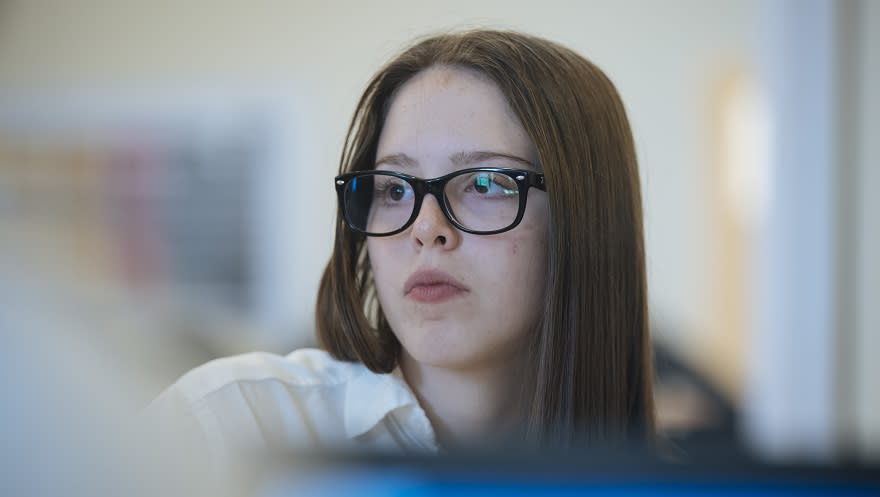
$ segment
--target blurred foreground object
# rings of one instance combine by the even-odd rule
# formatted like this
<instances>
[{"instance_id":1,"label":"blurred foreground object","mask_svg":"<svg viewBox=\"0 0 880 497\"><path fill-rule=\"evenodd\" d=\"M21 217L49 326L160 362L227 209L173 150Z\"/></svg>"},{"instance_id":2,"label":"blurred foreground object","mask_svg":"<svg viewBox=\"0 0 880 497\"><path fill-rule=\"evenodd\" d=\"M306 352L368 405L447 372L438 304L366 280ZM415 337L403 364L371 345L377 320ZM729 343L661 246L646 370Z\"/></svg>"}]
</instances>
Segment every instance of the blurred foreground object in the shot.
<instances>
[{"instance_id":1,"label":"blurred foreground object","mask_svg":"<svg viewBox=\"0 0 880 497\"><path fill-rule=\"evenodd\" d=\"M613 495L628 496L671 495L708 495L867 496L880 494L880 472L877 467L767 466L727 453L722 449L701 453L696 462L688 464L670 464L644 453L617 448L560 454L515 452L450 454L438 457L328 457L308 459L294 458L280 464L277 460L264 466L269 469L255 487L255 495L274 497L297 496L351 496L372 495L395 496L530 496Z\"/></svg>"}]
</instances>

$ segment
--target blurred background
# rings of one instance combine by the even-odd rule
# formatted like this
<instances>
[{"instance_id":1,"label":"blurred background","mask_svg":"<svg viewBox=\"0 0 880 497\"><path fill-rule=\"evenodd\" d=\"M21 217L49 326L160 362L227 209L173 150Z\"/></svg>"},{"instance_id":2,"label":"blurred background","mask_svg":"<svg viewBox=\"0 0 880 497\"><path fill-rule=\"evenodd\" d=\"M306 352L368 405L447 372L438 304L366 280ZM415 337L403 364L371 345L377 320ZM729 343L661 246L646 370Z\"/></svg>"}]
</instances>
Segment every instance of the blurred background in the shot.
<instances>
[{"instance_id":1,"label":"blurred background","mask_svg":"<svg viewBox=\"0 0 880 497\"><path fill-rule=\"evenodd\" d=\"M880 165L880 2L868 0L668 1L448 1L444 2L268 1L243 2L22 1L0 0L0 331L4 401L0 433L29 418L31 426L56 423L25 385L69 385L90 393L87 411L142 406L183 372L211 358L252 350L283 352L315 344L313 310L318 282L331 250L336 203L332 184L345 132L359 95L372 73L415 37L446 29L485 27L518 29L566 44L599 65L617 85L631 118L642 174L652 326L658 352L658 404L661 426L671 437L726 436L768 459L880 460L880 300L880 225Z\"/></svg>"}]
</instances>

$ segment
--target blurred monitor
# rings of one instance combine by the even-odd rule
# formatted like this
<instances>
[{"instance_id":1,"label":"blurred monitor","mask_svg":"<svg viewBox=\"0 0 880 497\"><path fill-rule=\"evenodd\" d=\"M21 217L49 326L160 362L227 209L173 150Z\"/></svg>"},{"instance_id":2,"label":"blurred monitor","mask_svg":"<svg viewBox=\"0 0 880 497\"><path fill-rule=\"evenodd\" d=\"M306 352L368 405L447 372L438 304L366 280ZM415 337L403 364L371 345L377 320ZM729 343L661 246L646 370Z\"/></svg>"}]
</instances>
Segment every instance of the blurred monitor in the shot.
<instances>
[{"instance_id":1,"label":"blurred monitor","mask_svg":"<svg viewBox=\"0 0 880 497\"><path fill-rule=\"evenodd\" d=\"M596 451L564 455L474 454L463 455L449 454L437 457L393 456L365 458L296 459L263 480L257 494L274 497L299 496L509 496L559 496L582 495L644 496L653 495L722 495L857 496L880 495L880 468L863 466L800 464L775 465L752 460L740 453L731 453L720 447L695 451L689 461L668 462L636 452Z\"/></svg>"}]
</instances>

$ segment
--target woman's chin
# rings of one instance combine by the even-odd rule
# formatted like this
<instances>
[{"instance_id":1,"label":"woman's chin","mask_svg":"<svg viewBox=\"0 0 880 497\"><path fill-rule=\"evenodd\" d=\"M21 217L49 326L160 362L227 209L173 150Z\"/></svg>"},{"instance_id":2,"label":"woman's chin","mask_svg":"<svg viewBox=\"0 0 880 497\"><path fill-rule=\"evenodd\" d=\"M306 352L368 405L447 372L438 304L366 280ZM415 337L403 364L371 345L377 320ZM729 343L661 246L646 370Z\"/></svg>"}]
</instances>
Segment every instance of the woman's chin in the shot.
<instances>
[{"instance_id":1,"label":"woman's chin","mask_svg":"<svg viewBox=\"0 0 880 497\"><path fill-rule=\"evenodd\" d=\"M423 366L437 368L463 370L470 369L487 364L497 353L498 347L480 346L474 343L465 341L459 345L453 341L445 341L428 338L420 340L402 340L403 347L411 360Z\"/></svg>"}]
</instances>

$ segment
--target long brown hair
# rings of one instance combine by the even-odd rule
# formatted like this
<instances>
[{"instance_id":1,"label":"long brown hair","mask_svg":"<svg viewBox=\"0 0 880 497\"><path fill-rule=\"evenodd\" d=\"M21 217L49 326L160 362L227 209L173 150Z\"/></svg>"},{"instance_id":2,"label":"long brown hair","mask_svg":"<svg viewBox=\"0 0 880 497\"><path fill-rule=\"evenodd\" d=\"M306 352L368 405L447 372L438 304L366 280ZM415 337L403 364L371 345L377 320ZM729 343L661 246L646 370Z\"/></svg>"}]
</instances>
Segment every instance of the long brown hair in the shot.
<instances>
[{"instance_id":1,"label":"long brown hair","mask_svg":"<svg viewBox=\"0 0 880 497\"><path fill-rule=\"evenodd\" d=\"M374 168L377 143L393 93L417 73L437 64L467 68L487 76L498 86L534 144L546 179L550 211L543 320L537 325L523 370L527 372L527 392L522 414L530 440L562 447L594 443L638 442L650 440L654 427L651 360L640 186L634 143L624 107L613 84L599 68L569 49L547 40L514 32L479 30L433 36L416 43L392 60L371 79L356 108L341 157L340 173ZM388 373L396 366L401 346L388 325L377 300L364 237L348 230L338 213L334 250L321 281L316 310L318 337L323 347L339 360L358 361L376 373Z\"/></svg>"}]
</instances>

